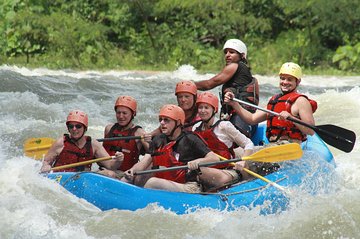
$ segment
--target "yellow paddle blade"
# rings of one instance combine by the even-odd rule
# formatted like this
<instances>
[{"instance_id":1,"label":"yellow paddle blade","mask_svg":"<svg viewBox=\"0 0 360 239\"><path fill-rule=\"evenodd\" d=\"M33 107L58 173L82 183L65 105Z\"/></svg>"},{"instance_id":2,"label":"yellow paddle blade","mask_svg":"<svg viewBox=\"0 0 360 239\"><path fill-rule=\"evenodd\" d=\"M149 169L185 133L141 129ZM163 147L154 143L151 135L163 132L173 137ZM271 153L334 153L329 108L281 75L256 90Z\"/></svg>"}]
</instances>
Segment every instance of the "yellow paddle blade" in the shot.
<instances>
[{"instance_id":1,"label":"yellow paddle blade","mask_svg":"<svg viewBox=\"0 0 360 239\"><path fill-rule=\"evenodd\" d=\"M256 152L249 156L243 157L242 160L247 160L259 162L265 162L272 163L285 161L290 160L300 159L302 157L302 153L303 153L300 145L296 143L288 143L290 144L279 145L268 147L266 147Z\"/></svg>"},{"instance_id":2,"label":"yellow paddle blade","mask_svg":"<svg viewBox=\"0 0 360 239\"><path fill-rule=\"evenodd\" d=\"M265 162L272 163L290 160L293 160L298 159L302 157L302 150L299 144L295 143L291 143L289 144L279 145L263 148L249 156L242 157L241 159L245 161L246 160L260 162ZM228 159L217 154L218 157L222 160L228 160Z\"/></svg>"},{"instance_id":3,"label":"yellow paddle blade","mask_svg":"<svg viewBox=\"0 0 360 239\"><path fill-rule=\"evenodd\" d=\"M55 140L51 138L47 138L43 137L45 138L30 138L25 141L24 146L24 152L27 157L30 157L39 160L41 160L55 141Z\"/></svg>"}]
</instances>

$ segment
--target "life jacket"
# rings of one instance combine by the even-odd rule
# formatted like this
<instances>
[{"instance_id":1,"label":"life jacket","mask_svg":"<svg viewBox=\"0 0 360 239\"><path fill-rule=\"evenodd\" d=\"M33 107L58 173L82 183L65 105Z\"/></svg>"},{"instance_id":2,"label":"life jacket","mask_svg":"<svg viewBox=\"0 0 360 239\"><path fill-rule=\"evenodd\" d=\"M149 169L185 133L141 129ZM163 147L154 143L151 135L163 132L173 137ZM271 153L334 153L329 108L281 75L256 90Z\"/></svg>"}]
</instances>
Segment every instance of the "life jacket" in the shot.
<instances>
[{"instance_id":1,"label":"life jacket","mask_svg":"<svg viewBox=\"0 0 360 239\"><path fill-rule=\"evenodd\" d=\"M223 85L222 89L223 95L225 89L230 88L235 89L235 98L245 101L252 104L257 105L259 104L259 85L257 79L254 77L246 77L250 79L242 79L244 78L241 73L241 69L240 64L244 64L247 67L245 63L243 62L239 62L238 65L239 65L237 70L230 80L228 81ZM242 106L246 109L251 112L255 112L256 109L250 106L244 106L246 105ZM250 71L249 70L249 75L251 75Z\"/></svg>"},{"instance_id":2,"label":"life jacket","mask_svg":"<svg viewBox=\"0 0 360 239\"><path fill-rule=\"evenodd\" d=\"M172 141L164 146L163 146L156 150L155 154L151 157L153 157L153 168L164 167L170 167L186 165L176 159L174 154L173 147L176 143L178 141ZM155 177L161 178L169 180L180 183L185 183L186 179L185 177L186 173L185 170L172 170L174 171L161 172L155 173Z\"/></svg>"},{"instance_id":3,"label":"life jacket","mask_svg":"<svg viewBox=\"0 0 360 239\"><path fill-rule=\"evenodd\" d=\"M115 141L107 141L103 142L103 146L109 154L111 156L115 155L117 151L121 152L123 148L131 152L124 152L124 160L118 170L124 171L128 170L138 162L140 153L139 149L138 149L136 140L117 140ZM116 122L105 137L106 138L118 137L127 136L134 136L135 132L141 126L136 126L126 130L122 130L122 127Z\"/></svg>"},{"instance_id":4,"label":"life jacket","mask_svg":"<svg viewBox=\"0 0 360 239\"><path fill-rule=\"evenodd\" d=\"M277 136L276 142L282 136L286 136L292 139L296 139L301 141L305 141L307 139L306 135L301 132L295 125L293 122L286 120L282 120L278 119L278 116L270 115L268 113L267 120L267 128L266 133L268 140L272 136ZM316 101L310 99L306 96L293 91L284 95L285 94L279 94L272 97L268 102L267 109L279 113L285 111L291 113L291 108L294 102L301 96L306 98L310 102L313 112L315 112L317 108L317 104Z\"/></svg>"},{"instance_id":5,"label":"life jacket","mask_svg":"<svg viewBox=\"0 0 360 239\"><path fill-rule=\"evenodd\" d=\"M215 124L212 125L210 129L205 130L201 130L203 123L201 123L201 125L195 129L194 133L195 133L206 142L207 145L211 151L222 156L227 159L235 158L235 153L233 149L233 145L231 148L228 148L226 144L219 139L214 132L214 130L218 125L221 121L222 120L218 120ZM219 168L227 168L230 166L227 164L223 164L218 166L214 166L214 167Z\"/></svg>"},{"instance_id":6,"label":"life jacket","mask_svg":"<svg viewBox=\"0 0 360 239\"><path fill-rule=\"evenodd\" d=\"M190 118L186 119L185 120L184 127L183 129L187 131L192 131L192 126L198 122L202 120L201 119L197 112L195 112Z\"/></svg>"},{"instance_id":7,"label":"life jacket","mask_svg":"<svg viewBox=\"0 0 360 239\"><path fill-rule=\"evenodd\" d=\"M94 155L91 142L91 137L87 136L83 136L86 137L86 142L83 148L80 149L72 140L69 136L68 134L64 134L64 146L61 152L57 157L55 161L54 167L71 164L85 161L94 159ZM89 165L80 166L66 169L58 170L56 171L67 172L76 172L88 170L89 172L91 169L91 164L87 164Z\"/></svg>"}]
</instances>

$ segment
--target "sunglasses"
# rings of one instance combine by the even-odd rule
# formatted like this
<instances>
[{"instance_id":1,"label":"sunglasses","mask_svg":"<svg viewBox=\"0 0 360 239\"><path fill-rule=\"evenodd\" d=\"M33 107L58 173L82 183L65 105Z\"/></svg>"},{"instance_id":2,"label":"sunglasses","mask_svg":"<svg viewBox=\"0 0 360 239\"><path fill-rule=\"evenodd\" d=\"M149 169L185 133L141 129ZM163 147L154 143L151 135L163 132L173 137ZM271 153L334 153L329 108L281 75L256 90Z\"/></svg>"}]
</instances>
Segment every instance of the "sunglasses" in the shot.
<instances>
[{"instance_id":1,"label":"sunglasses","mask_svg":"<svg viewBox=\"0 0 360 239\"><path fill-rule=\"evenodd\" d=\"M69 124L67 125L68 129L73 129L75 127L77 129L79 129L83 127L81 124L77 124L73 125L74 124Z\"/></svg>"},{"instance_id":2,"label":"sunglasses","mask_svg":"<svg viewBox=\"0 0 360 239\"><path fill-rule=\"evenodd\" d=\"M170 119L168 118L159 118L159 120L160 124L163 120L165 122L163 123L167 123L166 124L170 122Z\"/></svg>"}]
</instances>

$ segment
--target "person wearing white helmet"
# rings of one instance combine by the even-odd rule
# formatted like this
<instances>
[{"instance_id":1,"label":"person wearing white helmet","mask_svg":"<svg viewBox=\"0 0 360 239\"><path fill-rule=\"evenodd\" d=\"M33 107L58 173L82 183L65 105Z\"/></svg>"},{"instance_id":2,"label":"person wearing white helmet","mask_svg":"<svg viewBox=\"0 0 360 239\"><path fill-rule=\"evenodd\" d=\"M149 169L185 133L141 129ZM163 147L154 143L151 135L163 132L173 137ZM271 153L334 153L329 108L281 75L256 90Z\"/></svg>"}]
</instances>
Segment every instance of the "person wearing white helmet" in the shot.
<instances>
[{"instance_id":1,"label":"person wearing white helmet","mask_svg":"<svg viewBox=\"0 0 360 239\"><path fill-rule=\"evenodd\" d=\"M233 92L237 98L253 104L258 105L259 101L259 86L257 80L252 76L247 59L247 47L240 39L228 39L223 46L224 56L226 64L222 71L210 79L195 82L198 90L210 90L222 84L222 97L228 91ZM237 114L233 114L233 110L228 105L223 105L221 109L221 118L230 120L235 126L239 130L244 134L249 137L255 134L257 124L251 125L243 121ZM251 112L255 112L254 108L248 107L246 109Z\"/></svg>"},{"instance_id":2,"label":"person wearing white helmet","mask_svg":"<svg viewBox=\"0 0 360 239\"><path fill-rule=\"evenodd\" d=\"M273 96L269 101L267 105L267 109L279 113L279 116L274 116L262 111L258 110L254 113L250 113L242 108L239 103L231 100L234 96L234 94L230 92L226 93L225 98L226 103L232 106L232 107L240 117L250 124L259 123L266 120L267 122L267 128L266 135L269 141L275 143L282 143L282 141L294 142L301 143L307 139L306 135L313 135L314 131L308 127L303 126L285 119L292 118L298 119L310 125L315 125L313 114L317 108L317 103L306 96L298 92L297 89L301 81L302 73L301 67L297 64L292 62L285 62L282 66L279 72L280 81L279 85L281 93Z\"/></svg>"}]
</instances>

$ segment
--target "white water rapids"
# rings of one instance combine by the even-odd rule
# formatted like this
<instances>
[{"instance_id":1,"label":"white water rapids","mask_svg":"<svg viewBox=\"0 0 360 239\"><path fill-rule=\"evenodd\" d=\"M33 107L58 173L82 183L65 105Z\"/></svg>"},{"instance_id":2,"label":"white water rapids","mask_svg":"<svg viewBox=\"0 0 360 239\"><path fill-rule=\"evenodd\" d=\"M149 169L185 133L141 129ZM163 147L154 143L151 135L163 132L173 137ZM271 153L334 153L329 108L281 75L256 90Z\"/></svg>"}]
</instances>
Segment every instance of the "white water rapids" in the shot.
<instances>
[{"instance_id":1,"label":"white water rapids","mask_svg":"<svg viewBox=\"0 0 360 239\"><path fill-rule=\"evenodd\" d=\"M198 80L207 79L213 74L199 74L190 66L183 66L173 72L96 72L52 71L45 69L31 69L8 66L0 66L0 238L274 238L360 238L360 160L359 143L357 142L352 152L348 154L331 147L337 166L336 170L337 178L332 182L337 190L315 196L297 194L293 196L290 209L280 214L264 216L260 216L258 207L251 210L243 209L233 212L222 212L206 209L187 215L177 215L154 205L135 212L114 210L102 212L87 202L74 196L55 183L38 174L41 163L23 156L23 144L26 139L33 137L48 137L57 138L66 132L65 121L68 112L73 109L82 109L89 114L89 126L88 134L95 138L102 138L105 125L115 120L113 105L118 95L130 95L138 100L139 109L135 121L147 131L153 130L158 124L157 115L160 107L166 103L176 103L174 91L177 82L184 79ZM305 74L299 90L318 102L318 109L315 115L316 125L331 124L352 130L360 136L360 77L310 76ZM270 96L277 92L278 76L257 76L261 89L261 107L265 105ZM213 89L216 94L220 89Z\"/></svg>"}]
</instances>

